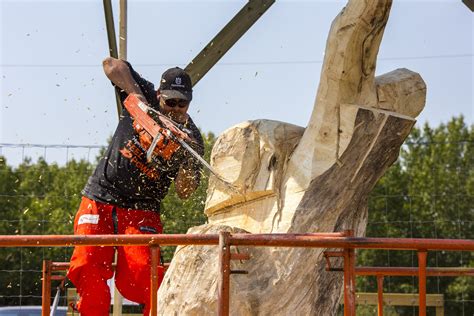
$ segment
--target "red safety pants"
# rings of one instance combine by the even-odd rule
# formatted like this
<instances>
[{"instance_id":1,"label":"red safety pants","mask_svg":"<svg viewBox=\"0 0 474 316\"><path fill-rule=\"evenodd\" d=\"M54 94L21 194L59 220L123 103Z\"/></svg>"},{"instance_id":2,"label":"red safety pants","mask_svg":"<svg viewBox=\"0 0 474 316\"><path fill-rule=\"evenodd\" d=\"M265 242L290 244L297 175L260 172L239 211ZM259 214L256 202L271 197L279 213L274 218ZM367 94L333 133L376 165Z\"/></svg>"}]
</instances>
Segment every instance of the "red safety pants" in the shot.
<instances>
[{"instance_id":1,"label":"red safety pants","mask_svg":"<svg viewBox=\"0 0 474 316\"><path fill-rule=\"evenodd\" d=\"M112 264L114 260L114 247L94 246L76 246L70 262L70 266L67 276L77 288L80 298L77 307L82 316L104 316L109 315L111 296L109 288L106 282L113 276ZM74 234L79 235L116 234L145 234L162 233L162 227L159 213L151 211L126 209L94 201L83 197L74 221ZM115 284L120 293L129 300L145 305L143 314L148 316L150 309L150 285L151 279L150 272L151 260L149 246L118 246L117 265L115 271ZM158 282L160 285L164 274L163 267L158 267Z\"/></svg>"}]
</instances>

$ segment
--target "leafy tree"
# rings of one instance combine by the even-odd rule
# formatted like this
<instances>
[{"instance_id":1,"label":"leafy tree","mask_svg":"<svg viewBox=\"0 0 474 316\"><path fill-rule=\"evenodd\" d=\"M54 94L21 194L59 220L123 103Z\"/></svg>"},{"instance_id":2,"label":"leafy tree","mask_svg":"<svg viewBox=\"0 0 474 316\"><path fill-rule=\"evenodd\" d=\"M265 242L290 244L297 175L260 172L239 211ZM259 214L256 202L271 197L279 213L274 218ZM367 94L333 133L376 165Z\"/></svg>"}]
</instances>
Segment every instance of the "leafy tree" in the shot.
<instances>
[{"instance_id":1,"label":"leafy tree","mask_svg":"<svg viewBox=\"0 0 474 316\"><path fill-rule=\"evenodd\" d=\"M61 167L55 164L48 165L42 158L33 164L30 160L26 160L14 170L6 165L5 161L2 157L0 164L0 195L6 203L2 203L2 217L0 229L0 234L21 235L72 234L72 222L80 197L80 192L92 170L90 163L83 161L71 161ZM2 296L1 305L24 304L39 304L41 292L41 276L42 260L65 261L70 257L71 248L1 248L0 265L5 272L0 275L0 292Z\"/></svg>"},{"instance_id":2,"label":"leafy tree","mask_svg":"<svg viewBox=\"0 0 474 316\"><path fill-rule=\"evenodd\" d=\"M5 234L15 234L17 231L18 221L16 215L17 205L18 201L16 197L18 194L18 180L15 173L11 167L7 165L7 162L5 158L0 156L0 198L2 213L0 224L0 233ZM11 290L15 284L11 281L12 272L6 270L12 270L16 268L16 252L11 248L0 248L0 256L1 264L0 269L3 270L0 274L0 290L3 295L12 292Z\"/></svg>"},{"instance_id":3,"label":"leafy tree","mask_svg":"<svg viewBox=\"0 0 474 316\"><path fill-rule=\"evenodd\" d=\"M474 129L465 125L463 117L458 117L433 129L427 124L421 129L414 129L402 149L399 160L381 179L373 191L369 203L369 222L366 236L376 237L412 238L453 238L474 239L474 214L472 208L473 203ZM472 277L449 278L445 277L429 278L427 282L427 293L445 293L447 301L446 310L448 315L461 314L470 315L474 313L474 291L474 281ZM417 253L408 251L359 251L357 264L367 266L417 266ZM428 267L445 267L474 266L471 252L428 252ZM386 277L384 292L418 293L418 280L414 277ZM376 278L358 278L358 288L362 291L376 291ZM396 308L399 315L413 315L413 308ZM461 299L471 300L471 304L452 301Z\"/></svg>"},{"instance_id":4,"label":"leafy tree","mask_svg":"<svg viewBox=\"0 0 474 316\"><path fill-rule=\"evenodd\" d=\"M464 119L460 117L434 128L427 125L420 129L415 128L402 148L398 162L391 167L373 190L369 203L369 222L366 235L374 237L459 238L474 239L474 213L472 209L474 192L474 131L464 123ZM27 159L15 169L9 166L4 158L0 156L0 200L1 204L0 234L8 235L23 234L72 234L74 216L80 201L81 191L95 166L85 161L71 161L63 166L48 163L42 159L34 163ZM56 261L68 261L72 248L0 248L0 305L39 304L41 293L41 263L44 258ZM208 174L205 170L200 186L190 199L183 201L178 198L173 186L162 203L162 218L165 233L185 233L189 227L206 223L206 218L203 213L208 179ZM428 278L428 293L443 293L447 302L447 314L470 315L474 313L474 279L470 277L448 278ZM358 266L417 266L417 256L415 252L405 251L381 251L368 250L358 252ZM449 252L430 252L428 256L428 266L474 266L474 258L471 253ZM418 280L414 277L386 277L384 292L417 293ZM375 278L358 278L358 290L376 292ZM216 136L210 133L204 136L207 161ZM414 315L414 308L392 308L389 314ZM163 247L164 262L169 262L172 258L174 247ZM357 310L362 315L374 314L369 307Z\"/></svg>"}]
</instances>

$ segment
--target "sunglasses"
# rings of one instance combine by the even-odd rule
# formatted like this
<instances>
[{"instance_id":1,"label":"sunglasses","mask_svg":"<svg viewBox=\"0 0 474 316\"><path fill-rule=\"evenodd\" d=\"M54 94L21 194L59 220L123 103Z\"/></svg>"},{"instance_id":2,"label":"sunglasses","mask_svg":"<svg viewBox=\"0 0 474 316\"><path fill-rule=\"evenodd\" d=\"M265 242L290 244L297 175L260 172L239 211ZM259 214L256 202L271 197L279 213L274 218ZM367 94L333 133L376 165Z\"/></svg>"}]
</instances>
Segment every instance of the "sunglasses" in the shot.
<instances>
[{"instance_id":1,"label":"sunglasses","mask_svg":"<svg viewBox=\"0 0 474 316\"><path fill-rule=\"evenodd\" d=\"M180 108L184 108L188 106L190 102L182 99L166 99L168 100L164 100L165 104L169 107L173 108L177 106Z\"/></svg>"}]
</instances>

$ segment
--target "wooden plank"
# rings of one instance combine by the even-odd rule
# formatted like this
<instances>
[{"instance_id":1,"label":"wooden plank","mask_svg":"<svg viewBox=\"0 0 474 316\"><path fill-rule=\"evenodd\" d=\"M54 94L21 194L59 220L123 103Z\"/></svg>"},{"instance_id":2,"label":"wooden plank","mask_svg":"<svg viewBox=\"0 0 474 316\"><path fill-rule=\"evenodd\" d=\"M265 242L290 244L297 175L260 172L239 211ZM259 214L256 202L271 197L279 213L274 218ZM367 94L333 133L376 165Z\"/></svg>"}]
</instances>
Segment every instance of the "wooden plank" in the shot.
<instances>
[{"instance_id":1,"label":"wooden plank","mask_svg":"<svg viewBox=\"0 0 474 316\"><path fill-rule=\"evenodd\" d=\"M418 306L419 298L418 294L392 293L383 293L383 301L385 306ZM356 304L377 305L377 293L356 293ZM426 294L426 306L435 307L444 307L444 294Z\"/></svg>"},{"instance_id":2,"label":"wooden plank","mask_svg":"<svg viewBox=\"0 0 474 316\"><path fill-rule=\"evenodd\" d=\"M276 0L250 0L232 19L207 45L186 67L185 70L190 76L192 81L193 86L204 76L245 33L267 10Z\"/></svg>"}]
</instances>

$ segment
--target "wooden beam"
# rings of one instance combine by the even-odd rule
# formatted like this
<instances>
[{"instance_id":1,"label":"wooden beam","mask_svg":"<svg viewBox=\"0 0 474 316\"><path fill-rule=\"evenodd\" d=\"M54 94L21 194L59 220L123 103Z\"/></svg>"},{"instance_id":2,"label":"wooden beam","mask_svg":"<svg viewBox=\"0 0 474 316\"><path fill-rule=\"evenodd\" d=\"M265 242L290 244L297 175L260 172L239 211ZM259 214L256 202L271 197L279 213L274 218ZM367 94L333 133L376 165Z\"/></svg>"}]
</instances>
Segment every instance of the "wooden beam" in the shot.
<instances>
[{"instance_id":1,"label":"wooden beam","mask_svg":"<svg viewBox=\"0 0 474 316\"><path fill-rule=\"evenodd\" d=\"M114 23L113 15L113 11L112 7L111 0L103 0L103 2L105 18L107 34L109 49L109 54L111 57L118 58L117 46L115 30Z\"/></svg>"},{"instance_id":2,"label":"wooden beam","mask_svg":"<svg viewBox=\"0 0 474 316\"><path fill-rule=\"evenodd\" d=\"M276 0L250 0L232 19L207 45L186 67L185 70L190 76L192 81L193 86L204 76L245 33L268 9Z\"/></svg>"},{"instance_id":3,"label":"wooden beam","mask_svg":"<svg viewBox=\"0 0 474 316\"><path fill-rule=\"evenodd\" d=\"M474 0L462 0L463 3L473 12L474 12Z\"/></svg>"},{"instance_id":4,"label":"wooden beam","mask_svg":"<svg viewBox=\"0 0 474 316\"><path fill-rule=\"evenodd\" d=\"M114 58L118 58L117 44L116 37L113 15L111 0L103 0L104 12L106 24L107 33L109 48L109 55ZM116 103L117 107L117 111L119 119L122 113L122 108L120 99L118 94L115 89Z\"/></svg>"},{"instance_id":5,"label":"wooden beam","mask_svg":"<svg viewBox=\"0 0 474 316\"><path fill-rule=\"evenodd\" d=\"M119 58L123 60L127 60L127 5L127 0L120 0L119 27Z\"/></svg>"},{"instance_id":6,"label":"wooden beam","mask_svg":"<svg viewBox=\"0 0 474 316\"><path fill-rule=\"evenodd\" d=\"M118 58L123 60L127 60L127 8L127 0L120 0L119 5L119 47ZM113 316L122 316L123 297L116 287L114 282L113 314ZM116 93L117 107L118 113L120 118L122 109L120 101ZM117 251L115 254L115 262L117 262Z\"/></svg>"}]
</instances>

